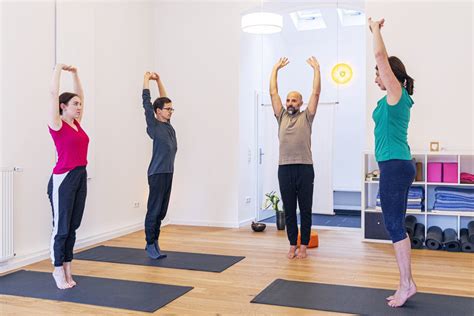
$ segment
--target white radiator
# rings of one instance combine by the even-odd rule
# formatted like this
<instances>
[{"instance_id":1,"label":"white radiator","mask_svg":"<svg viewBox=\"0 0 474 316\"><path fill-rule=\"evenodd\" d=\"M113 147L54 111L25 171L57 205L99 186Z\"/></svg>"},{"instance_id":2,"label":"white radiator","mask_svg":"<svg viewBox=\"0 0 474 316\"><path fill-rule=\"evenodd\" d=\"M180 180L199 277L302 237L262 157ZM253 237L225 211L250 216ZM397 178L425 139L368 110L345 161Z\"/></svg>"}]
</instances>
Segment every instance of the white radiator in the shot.
<instances>
[{"instance_id":1,"label":"white radiator","mask_svg":"<svg viewBox=\"0 0 474 316\"><path fill-rule=\"evenodd\" d=\"M14 168L1 168L0 197L0 229L1 227L0 235L0 262L4 262L14 257L13 230L13 182Z\"/></svg>"}]
</instances>

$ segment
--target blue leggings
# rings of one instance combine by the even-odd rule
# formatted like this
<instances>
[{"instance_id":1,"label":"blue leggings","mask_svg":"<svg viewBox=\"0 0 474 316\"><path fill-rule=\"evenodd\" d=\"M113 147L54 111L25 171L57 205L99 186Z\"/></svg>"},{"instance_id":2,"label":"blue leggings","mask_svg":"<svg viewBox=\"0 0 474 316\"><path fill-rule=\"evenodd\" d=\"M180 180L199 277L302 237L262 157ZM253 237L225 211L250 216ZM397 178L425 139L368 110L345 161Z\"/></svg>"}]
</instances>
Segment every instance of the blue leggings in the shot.
<instances>
[{"instance_id":1,"label":"blue leggings","mask_svg":"<svg viewBox=\"0 0 474 316\"><path fill-rule=\"evenodd\" d=\"M408 191L414 180L416 172L415 163L411 160L402 160L395 159L391 160L378 162L380 173L380 198L385 227L389 234L393 243L403 240L407 237L405 225L405 218L407 205Z\"/></svg>"}]
</instances>

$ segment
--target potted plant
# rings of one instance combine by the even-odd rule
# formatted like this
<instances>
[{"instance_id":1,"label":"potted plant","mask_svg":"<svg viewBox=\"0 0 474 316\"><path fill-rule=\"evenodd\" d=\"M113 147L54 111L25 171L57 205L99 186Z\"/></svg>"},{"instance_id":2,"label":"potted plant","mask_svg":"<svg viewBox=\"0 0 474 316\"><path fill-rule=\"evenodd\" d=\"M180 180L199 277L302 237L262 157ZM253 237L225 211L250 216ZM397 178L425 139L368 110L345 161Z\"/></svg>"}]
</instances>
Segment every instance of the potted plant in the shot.
<instances>
[{"instance_id":1,"label":"potted plant","mask_svg":"<svg viewBox=\"0 0 474 316\"><path fill-rule=\"evenodd\" d=\"M274 190L273 192L267 193L265 194L266 198L264 209L268 209L268 208L272 207L275 212L277 229L280 230L284 230L285 228L285 217L284 210L279 208L278 203L279 205L280 199Z\"/></svg>"}]
</instances>

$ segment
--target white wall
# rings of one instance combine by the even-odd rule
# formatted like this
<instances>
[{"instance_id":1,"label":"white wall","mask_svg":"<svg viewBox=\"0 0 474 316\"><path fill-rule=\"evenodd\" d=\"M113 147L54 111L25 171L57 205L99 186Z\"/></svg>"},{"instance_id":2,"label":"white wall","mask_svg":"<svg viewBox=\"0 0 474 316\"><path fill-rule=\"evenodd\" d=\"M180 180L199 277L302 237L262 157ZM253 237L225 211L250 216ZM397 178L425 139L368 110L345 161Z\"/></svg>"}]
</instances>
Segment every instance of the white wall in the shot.
<instances>
[{"instance_id":1,"label":"white wall","mask_svg":"<svg viewBox=\"0 0 474 316\"><path fill-rule=\"evenodd\" d=\"M17 257L23 257L47 249L51 223L51 210L46 193L47 183L51 172L54 155L46 124L46 115L49 103L49 83L53 67L54 23L54 9L51 3L2 2L2 31L1 36L2 50L1 69L2 85L0 95L3 107L0 117L3 137L1 144L2 158L1 165L5 167L23 167L23 172L15 174L14 225L14 241Z\"/></svg>"},{"instance_id":2,"label":"white wall","mask_svg":"<svg viewBox=\"0 0 474 316\"><path fill-rule=\"evenodd\" d=\"M78 245L84 245L142 228L146 205L147 187L146 172L151 153L151 142L147 138L141 102L141 91L143 72L154 67L154 51L153 4L146 2L80 3L61 3L58 9L58 38L60 42L58 52L59 62L77 64L85 87L85 111L83 124L91 136L91 178L88 182L88 198L83 222L78 231ZM54 62L54 5L50 2L9 2L1 4L3 10L2 29L2 57L0 65L2 72L1 101L3 105L1 118L3 137L1 144L2 157L1 166L23 166L24 172L15 174L15 249L17 256L4 270L32 260L47 257L51 225L51 211L46 192L46 187L55 159L54 146L47 129L47 116L49 107L48 90ZM69 77L66 73L63 77L63 91L68 88ZM140 208L133 208L133 201L140 202Z\"/></svg>"},{"instance_id":3,"label":"white wall","mask_svg":"<svg viewBox=\"0 0 474 316\"><path fill-rule=\"evenodd\" d=\"M255 190L257 170L249 168L243 170L248 162L246 143L251 143L258 161L258 153L255 144L255 107L251 93L252 89L268 92L269 76L274 63L280 56L287 56L291 64L282 70L279 76L279 90L283 98L289 90L300 90L306 103L311 90L312 70L305 60L312 55L316 56L321 63L322 83L322 94L320 102L340 101L339 105L321 105L321 112L317 117L323 121L314 124L313 140L313 152L315 156L318 184L322 184L318 191L324 196L332 196L333 187L320 171L329 169L324 164L326 159L334 160L333 169L328 175L334 178L334 190L360 190L360 177L361 155L365 140L365 46L365 26L344 27L340 24L335 3L331 6L314 4L302 7L288 2L285 6L280 6L277 12L282 14L284 27L281 33L262 36L242 33L241 48L241 163L241 190L250 196ZM278 139L276 130L265 141L265 147L263 180L264 193L278 188L277 170L278 158ZM301 8L310 9L319 8L322 12L328 28L312 31L297 31L288 14ZM330 74L332 67L338 62L348 62L354 70L354 78L349 84L338 86L333 82ZM335 107L334 127L330 132L324 131L327 121L322 111L327 111L326 107ZM258 203L244 204L245 197L242 193L239 197L239 209L241 213L248 208L256 208ZM315 197L315 207L321 210L330 208L323 197ZM327 153L328 144L317 144L326 141L328 137L334 138L329 144L334 144L334 153ZM277 125L273 115L269 114L270 125ZM256 198L259 203L262 194L258 194ZM260 129L271 131L272 126Z\"/></svg>"},{"instance_id":4,"label":"white wall","mask_svg":"<svg viewBox=\"0 0 474 316\"><path fill-rule=\"evenodd\" d=\"M240 88L239 105L239 171L239 197L238 201L239 217L239 223L255 216L255 211L260 202L256 197L256 178L247 176L257 172L255 161L258 157L256 144L254 136L255 135L257 91L261 91L262 73L261 65L259 61L262 59L262 37L258 35L243 33L241 34L240 57L240 65L239 84ZM251 200L250 203L246 203L245 198L250 196Z\"/></svg>"},{"instance_id":5,"label":"white wall","mask_svg":"<svg viewBox=\"0 0 474 316\"><path fill-rule=\"evenodd\" d=\"M4 141L3 130L3 123L1 119L2 116L3 118L3 99L0 95L0 149L2 148L2 145ZM4 33L3 19L4 21L3 14L3 7L4 6L0 5L0 34ZM3 41L0 40L0 64L3 59ZM1 168L3 165L3 152L4 151L0 150L0 166ZM0 75L0 91L3 91L3 77L4 76Z\"/></svg>"},{"instance_id":6,"label":"white wall","mask_svg":"<svg viewBox=\"0 0 474 316\"><path fill-rule=\"evenodd\" d=\"M156 69L161 75L176 109L172 122L177 134L178 145L172 194L169 211L172 223L201 225L234 226L238 225L239 153L239 90L240 14L243 3L220 3L203 1L195 3L171 2L158 3L155 10L156 17L154 26L158 31L155 41L156 47Z\"/></svg>"},{"instance_id":7,"label":"white wall","mask_svg":"<svg viewBox=\"0 0 474 316\"><path fill-rule=\"evenodd\" d=\"M428 6L425 2L387 1L382 2L371 1L367 3L367 15L376 18L384 17L386 22L382 32L389 55L398 56L404 63L408 72L415 80L414 105L412 109L409 133L409 144L413 150L429 150L429 141L439 141L442 147L448 150L470 150L474 149L473 108L473 73L465 70L472 69L473 57L473 30L471 26L473 18L473 3L469 1L431 1ZM372 41L367 40L367 147L373 149L374 145L372 113L377 101L384 95L373 82L375 65L372 51Z\"/></svg>"},{"instance_id":8,"label":"white wall","mask_svg":"<svg viewBox=\"0 0 474 316\"><path fill-rule=\"evenodd\" d=\"M365 147L366 124L365 119L366 97L366 51L364 26L340 27L339 50L339 58L341 62L346 62L352 67L353 73L353 78L348 84L339 86L338 97L339 103L336 107L334 137L333 173L334 187L334 191L361 191L361 186L360 175L361 177L360 167L362 164L362 151Z\"/></svg>"},{"instance_id":9,"label":"white wall","mask_svg":"<svg viewBox=\"0 0 474 316\"><path fill-rule=\"evenodd\" d=\"M264 194L273 190L279 191L278 180L276 171L278 160L278 146L277 123L273 115L268 94L270 73L275 62L282 56L287 55L287 48L280 33L269 35L258 35L241 32L240 57L240 117L239 121L240 135L239 176L239 224L255 217L255 210L263 205ZM265 151L263 158L265 163L259 174L263 192L257 192L257 177L259 158L259 145L257 139L257 121L259 115L264 115L260 124L268 124L272 127L260 129L265 131L276 130L269 135L260 135L260 141L266 144L265 148L261 148ZM251 203L246 203L246 197L251 197ZM261 103L266 104L262 109Z\"/></svg>"}]
</instances>

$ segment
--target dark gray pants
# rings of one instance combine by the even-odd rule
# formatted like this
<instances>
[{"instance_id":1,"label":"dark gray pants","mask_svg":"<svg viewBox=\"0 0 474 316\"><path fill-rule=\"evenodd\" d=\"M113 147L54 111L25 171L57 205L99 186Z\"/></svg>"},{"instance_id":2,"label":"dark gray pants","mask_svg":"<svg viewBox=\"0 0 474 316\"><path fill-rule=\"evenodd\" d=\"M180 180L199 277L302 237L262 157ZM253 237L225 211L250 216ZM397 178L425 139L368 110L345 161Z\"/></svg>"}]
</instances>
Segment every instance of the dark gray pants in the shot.
<instances>
[{"instance_id":1,"label":"dark gray pants","mask_svg":"<svg viewBox=\"0 0 474 316\"><path fill-rule=\"evenodd\" d=\"M172 185L173 173L157 173L159 174L154 174L148 177L149 190L149 194L147 206L147 212L145 220L145 228L146 240L149 245L155 242L159 237L162 220L165 218L168 208Z\"/></svg>"},{"instance_id":2,"label":"dark gray pants","mask_svg":"<svg viewBox=\"0 0 474 316\"><path fill-rule=\"evenodd\" d=\"M308 245L310 238L312 219L312 209L314 182L314 172L313 165L305 164L293 164L289 165L279 165L278 174L280 189L285 215L287 233L290 245L297 245L298 230L296 209L298 204L300 210L301 226L301 245Z\"/></svg>"},{"instance_id":3,"label":"dark gray pants","mask_svg":"<svg viewBox=\"0 0 474 316\"><path fill-rule=\"evenodd\" d=\"M70 262L73 258L73 250L76 239L76 231L80 226L83 215L87 193L87 173L85 167L76 167L75 169L59 175L53 174L50 179L48 185L48 196L51 203L53 216L53 228L51 244L51 256L54 266L58 267L62 266L64 262Z\"/></svg>"}]
</instances>

